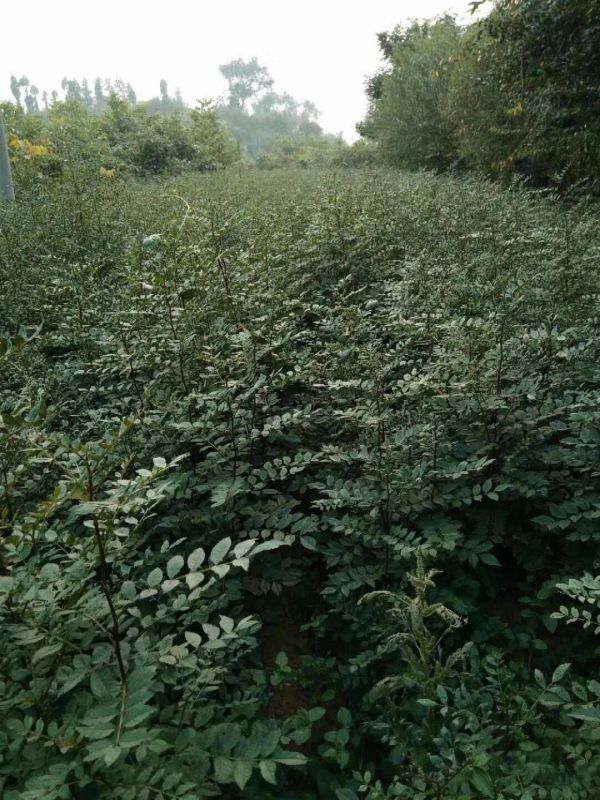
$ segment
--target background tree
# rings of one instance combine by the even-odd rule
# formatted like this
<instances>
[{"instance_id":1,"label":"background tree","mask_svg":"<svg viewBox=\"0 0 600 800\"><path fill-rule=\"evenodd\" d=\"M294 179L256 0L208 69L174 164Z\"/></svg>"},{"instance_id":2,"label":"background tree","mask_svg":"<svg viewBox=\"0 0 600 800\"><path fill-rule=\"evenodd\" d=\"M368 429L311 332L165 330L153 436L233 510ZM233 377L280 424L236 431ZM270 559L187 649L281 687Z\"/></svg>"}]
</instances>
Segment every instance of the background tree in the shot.
<instances>
[{"instance_id":1,"label":"background tree","mask_svg":"<svg viewBox=\"0 0 600 800\"><path fill-rule=\"evenodd\" d=\"M260 65L256 57L247 61L239 59L223 64L218 68L228 84L228 104L233 107L244 110L248 102L254 100L262 93L271 88L274 82L266 67Z\"/></svg>"},{"instance_id":2,"label":"background tree","mask_svg":"<svg viewBox=\"0 0 600 800\"><path fill-rule=\"evenodd\" d=\"M21 89L19 81L15 75L11 75L10 82L11 93L15 99L15 103L19 108L21 105Z\"/></svg>"},{"instance_id":3,"label":"background tree","mask_svg":"<svg viewBox=\"0 0 600 800\"><path fill-rule=\"evenodd\" d=\"M39 111L38 97L39 91L38 87L32 84L26 88L25 105L28 113L32 114L34 113L38 113Z\"/></svg>"},{"instance_id":4,"label":"background tree","mask_svg":"<svg viewBox=\"0 0 600 800\"><path fill-rule=\"evenodd\" d=\"M94 84L94 107L95 111L100 112L103 110L106 104L106 99L103 90L102 81L100 77L96 77Z\"/></svg>"},{"instance_id":5,"label":"background tree","mask_svg":"<svg viewBox=\"0 0 600 800\"><path fill-rule=\"evenodd\" d=\"M358 128L362 134L377 141L383 159L397 166L412 169L445 167L457 159L448 113L448 93L451 75L460 45L461 29L452 17L445 16L439 19L422 23L414 22L406 28L399 27L388 34L379 34L380 50L387 63L386 69L371 79L367 86L370 102L370 108L367 118Z\"/></svg>"},{"instance_id":6,"label":"background tree","mask_svg":"<svg viewBox=\"0 0 600 800\"><path fill-rule=\"evenodd\" d=\"M88 82L85 78L82 81L81 86L82 102L86 108L91 110L93 107L93 95Z\"/></svg>"},{"instance_id":7,"label":"background tree","mask_svg":"<svg viewBox=\"0 0 600 800\"><path fill-rule=\"evenodd\" d=\"M165 106L168 105L170 98L168 92L168 85L166 79L161 79L160 84L160 96L162 101Z\"/></svg>"},{"instance_id":8,"label":"background tree","mask_svg":"<svg viewBox=\"0 0 600 800\"><path fill-rule=\"evenodd\" d=\"M208 100L203 100L190 114L192 124L191 138L195 151L194 162L201 169L214 169L221 166L227 166L239 159L239 146L219 114L216 104Z\"/></svg>"},{"instance_id":9,"label":"background tree","mask_svg":"<svg viewBox=\"0 0 600 800\"><path fill-rule=\"evenodd\" d=\"M275 149L279 140L323 136L315 105L308 101L299 101L286 92L279 93L272 89L273 81L267 70L254 59L246 62L240 59L222 67L229 76L231 93L221 104L203 102L193 111L186 105L178 88L172 95L166 79L160 81L159 94L147 101L139 102L133 86L120 78L110 79L95 78L92 89L87 79L63 78L61 84L63 103L56 91L44 94L44 114L49 115L54 106L61 105L50 121L51 138L59 135L54 119L82 120L82 110L96 119L84 121L87 130L95 129L108 147L102 157L108 166L143 173L177 172L189 169L214 169L231 163L242 156L253 158ZM21 107L24 95L24 110L30 118L39 114L38 90L25 76L19 80L13 76L11 86L17 109Z\"/></svg>"},{"instance_id":10,"label":"background tree","mask_svg":"<svg viewBox=\"0 0 600 800\"><path fill-rule=\"evenodd\" d=\"M464 39L461 67L456 73L450 98L450 105L460 151L467 160L478 168L497 173L520 172L536 185L555 183L566 185L591 177L598 181L600 172L600 0L594 0L500 0L488 17L472 28Z\"/></svg>"},{"instance_id":11,"label":"background tree","mask_svg":"<svg viewBox=\"0 0 600 800\"><path fill-rule=\"evenodd\" d=\"M587 188L600 186L600 0L497 0L488 16L463 28L449 16L380 34L377 39L387 66L367 81L370 110L358 132L376 143L383 160L404 168L464 166L494 176L522 175L534 186L570 186L583 182Z\"/></svg>"},{"instance_id":12,"label":"background tree","mask_svg":"<svg viewBox=\"0 0 600 800\"><path fill-rule=\"evenodd\" d=\"M61 86L65 94L65 99L85 105L83 90L77 79L69 79L66 77L61 81Z\"/></svg>"},{"instance_id":13,"label":"background tree","mask_svg":"<svg viewBox=\"0 0 600 800\"><path fill-rule=\"evenodd\" d=\"M273 89L274 81L267 68L260 65L257 58L246 61L239 59L219 67L221 72L228 82L228 93L219 110L240 146L253 159L264 153L271 152L280 138L319 137L323 132L318 122L319 113L315 105L308 101L300 102L287 92L280 93Z\"/></svg>"}]
</instances>

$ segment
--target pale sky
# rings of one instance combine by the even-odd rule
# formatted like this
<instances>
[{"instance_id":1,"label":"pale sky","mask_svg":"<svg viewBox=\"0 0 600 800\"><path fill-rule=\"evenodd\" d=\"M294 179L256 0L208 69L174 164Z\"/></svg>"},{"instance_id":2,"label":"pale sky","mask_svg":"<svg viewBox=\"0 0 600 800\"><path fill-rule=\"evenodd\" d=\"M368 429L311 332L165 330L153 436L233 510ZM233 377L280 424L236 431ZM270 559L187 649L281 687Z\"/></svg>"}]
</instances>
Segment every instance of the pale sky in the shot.
<instances>
[{"instance_id":1,"label":"pale sky","mask_svg":"<svg viewBox=\"0 0 600 800\"><path fill-rule=\"evenodd\" d=\"M166 78L171 94L179 87L186 102L193 104L197 98L215 98L224 93L225 85L217 66L233 59L257 57L269 69L277 91L287 91L299 100L313 100L321 112L320 124L329 132L341 132L349 139L355 138L354 125L365 113L364 79L376 71L380 63L376 34L414 18L425 18L449 11L467 19L469 0L303 0L294 3L287 0L63 0L29 0L24 4L0 0L0 26L3 34L0 49L0 99L10 99L9 75L26 75L41 90L60 89L61 78L118 78L130 82L142 100L158 94L160 78Z\"/></svg>"}]
</instances>

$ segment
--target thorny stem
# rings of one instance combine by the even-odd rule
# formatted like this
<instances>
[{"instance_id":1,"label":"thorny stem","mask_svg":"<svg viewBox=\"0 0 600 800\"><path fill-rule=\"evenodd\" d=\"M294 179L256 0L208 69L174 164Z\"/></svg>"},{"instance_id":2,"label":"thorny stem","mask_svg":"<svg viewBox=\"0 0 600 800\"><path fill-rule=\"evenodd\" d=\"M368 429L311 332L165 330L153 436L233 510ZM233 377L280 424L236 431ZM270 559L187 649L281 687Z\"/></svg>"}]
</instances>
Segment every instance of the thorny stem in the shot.
<instances>
[{"instance_id":1,"label":"thorny stem","mask_svg":"<svg viewBox=\"0 0 600 800\"><path fill-rule=\"evenodd\" d=\"M93 520L93 528L99 556L100 566L100 582L109 610L112 621L112 644L120 679L120 709L115 741L118 746L122 734L127 694L127 675L122 654L120 641L121 635L118 615L112 597L108 577L108 566L98 518L94 513ZM94 492L93 477L89 461L85 462L88 480L88 497L91 502L94 498Z\"/></svg>"}]
</instances>

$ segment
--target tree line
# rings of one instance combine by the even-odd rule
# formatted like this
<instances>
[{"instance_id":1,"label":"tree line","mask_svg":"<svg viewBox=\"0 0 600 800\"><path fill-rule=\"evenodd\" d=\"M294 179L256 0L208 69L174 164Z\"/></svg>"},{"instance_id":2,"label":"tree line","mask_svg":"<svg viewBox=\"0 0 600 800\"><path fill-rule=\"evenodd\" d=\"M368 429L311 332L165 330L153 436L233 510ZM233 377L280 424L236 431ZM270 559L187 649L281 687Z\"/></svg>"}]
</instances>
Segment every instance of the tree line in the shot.
<instances>
[{"instance_id":1,"label":"tree line","mask_svg":"<svg viewBox=\"0 0 600 800\"><path fill-rule=\"evenodd\" d=\"M193 109L185 103L179 90L171 93L166 79L160 80L159 95L141 102L134 88L123 80L96 79L92 86L88 81L65 77L61 83L62 93L42 91L26 76L11 76L10 86L14 102L3 104L15 166L24 165L29 172L52 174L62 169L66 159L102 169L105 175L117 171L143 175L221 168L236 163L251 162L267 168L297 164L305 166L350 158L350 149L340 137L325 133L318 121L319 112L313 102L296 100L290 93L276 91L269 70L254 58L248 60L238 59L219 66L228 86L225 95L217 100L199 100Z\"/></svg>"},{"instance_id":2,"label":"tree line","mask_svg":"<svg viewBox=\"0 0 600 800\"><path fill-rule=\"evenodd\" d=\"M379 35L379 46L386 66L366 82L371 107L358 129L366 139L376 143L380 157L386 162L408 169L469 169L504 178L521 175L533 186L573 187L583 185L598 188L600 177L600 0L496 0L489 15L471 24L461 26L452 15L410 24ZM482 0L471 3L473 10L484 4Z\"/></svg>"}]
</instances>

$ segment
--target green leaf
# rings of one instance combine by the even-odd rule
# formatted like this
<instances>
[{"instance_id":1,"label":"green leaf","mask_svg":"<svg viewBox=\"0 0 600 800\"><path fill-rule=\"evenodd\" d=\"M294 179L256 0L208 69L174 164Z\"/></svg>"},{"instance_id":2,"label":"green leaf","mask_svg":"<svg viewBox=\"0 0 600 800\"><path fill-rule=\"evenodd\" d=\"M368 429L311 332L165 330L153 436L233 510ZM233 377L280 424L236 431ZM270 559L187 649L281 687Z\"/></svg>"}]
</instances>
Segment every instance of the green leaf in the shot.
<instances>
[{"instance_id":1,"label":"green leaf","mask_svg":"<svg viewBox=\"0 0 600 800\"><path fill-rule=\"evenodd\" d=\"M534 678L536 682L540 688L545 689L546 687L546 681L544 676L542 672L537 668L534 672Z\"/></svg>"},{"instance_id":2,"label":"green leaf","mask_svg":"<svg viewBox=\"0 0 600 800\"><path fill-rule=\"evenodd\" d=\"M281 669L287 667L288 663L288 659L287 655L283 650L277 653L275 660L275 664Z\"/></svg>"},{"instance_id":3,"label":"green leaf","mask_svg":"<svg viewBox=\"0 0 600 800\"><path fill-rule=\"evenodd\" d=\"M343 707L338 710L337 719L340 724L345 727L349 727L352 723L352 716L350 712L347 708Z\"/></svg>"},{"instance_id":4,"label":"green leaf","mask_svg":"<svg viewBox=\"0 0 600 800\"><path fill-rule=\"evenodd\" d=\"M204 579L204 574L199 572L191 572L186 575L185 579L189 589L192 590L202 583Z\"/></svg>"},{"instance_id":5,"label":"green leaf","mask_svg":"<svg viewBox=\"0 0 600 800\"><path fill-rule=\"evenodd\" d=\"M274 550L287 545L283 542L278 540L269 540L264 542L259 543L253 550L252 555L271 550Z\"/></svg>"},{"instance_id":6,"label":"green leaf","mask_svg":"<svg viewBox=\"0 0 600 800\"><path fill-rule=\"evenodd\" d=\"M275 786L277 782L276 777L276 762L263 760L259 762L259 768L261 775L265 781Z\"/></svg>"},{"instance_id":7,"label":"green leaf","mask_svg":"<svg viewBox=\"0 0 600 800\"><path fill-rule=\"evenodd\" d=\"M188 557L187 562L188 567L191 572L195 572L201 567L204 562L205 558L205 552L203 548L199 547L192 552Z\"/></svg>"},{"instance_id":8,"label":"green leaf","mask_svg":"<svg viewBox=\"0 0 600 800\"><path fill-rule=\"evenodd\" d=\"M241 791L243 790L250 779L252 775L252 763L247 760L237 760L234 767L233 776L235 782Z\"/></svg>"},{"instance_id":9,"label":"green leaf","mask_svg":"<svg viewBox=\"0 0 600 800\"><path fill-rule=\"evenodd\" d=\"M354 790L347 788L340 789L336 789L336 795L339 800L359 800L358 796Z\"/></svg>"},{"instance_id":10,"label":"green leaf","mask_svg":"<svg viewBox=\"0 0 600 800\"><path fill-rule=\"evenodd\" d=\"M147 578L147 582L148 586L152 587L156 587L161 583L163 576L162 570L160 568L156 568L150 572Z\"/></svg>"},{"instance_id":11,"label":"green leaf","mask_svg":"<svg viewBox=\"0 0 600 800\"><path fill-rule=\"evenodd\" d=\"M148 730L136 728L135 729L123 731L120 741L120 746L130 748L138 746L148 739Z\"/></svg>"},{"instance_id":12,"label":"green leaf","mask_svg":"<svg viewBox=\"0 0 600 800\"><path fill-rule=\"evenodd\" d=\"M489 553L482 553L479 557L482 562L487 565L500 567L502 565L497 558L493 554L488 552Z\"/></svg>"},{"instance_id":13,"label":"green leaf","mask_svg":"<svg viewBox=\"0 0 600 800\"><path fill-rule=\"evenodd\" d=\"M242 558L244 556L249 552L256 543L256 539L249 539L241 542L237 544L234 548L234 555L236 559Z\"/></svg>"},{"instance_id":14,"label":"green leaf","mask_svg":"<svg viewBox=\"0 0 600 800\"><path fill-rule=\"evenodd\" d=\"M278 751L273 754L273 759L280 764L292 766L303 765L307 763L307 758L301 753L293 751Z\"/></svg>"},{"instance_id":15,"label":"green leaf","mask_svg":"<svg viewBox=\"0 0 600 800\"><path fill-rule=\"evenodd\" d=\"M220 615L220 626L225 633L232 633L234 626L234 620L229 617L224 615Z\"/></svg>"},{"instance_id":16,"label":"green leaf","mask_svg":"<svg viewBox=\"0 0 600 800\"><path fill-rule=\"evenodd\" d=\"M77 730L84 738L92 740L100 740L113 737L115 731L114 727L107 727L96 725L92 726L78 726Z\"/></svg>"},{"instance_id":17,"label":"green leaf","mask_svg":"<svg viewBox=\"0 0 600 800\"><path fill-rule=\"evenodd\" d=\"M210 562L216 565L220 564L230 550L232 542L230 537L223 539L216 544L211 551L209 558Z\"/></svg>"},{"instance_id":18,"label":"green leaf","mask_svg":"<svg viewBox=\"0 0 600 800\"><path fill-rule=\"evenodd\" d=\"M444 686L438 685L437 690L436 688L436 693L440 701L445 705L448 703L448 694Z\"/></svg>"},{"instance_id":19,"label":"green leaf","mask_svg":"<svg viewBox=\"0 0 600 800\"><path fill-rule=\"evenodd\" d=\"M475 768L470 779L472 786L484 796L490 798L494 798L495 794L492 780L488 772L480 768Z\"/></svg>"},{"instance_id":20,"label":"green leaf","mask_svg":"<svg viewBox=\"0 0 600 800\"><path fill-rule=\"evenodd\" d=\"M570 667L570 663L565 663L558 666L555 670L552 676L552 683L558 683L565 675L568 671Z\"/></svg>"},{"instance_id":21,"label":"green leaf","mask_svg":"<svg viewBox=\"0 0 600 800\"><path fill-rule=\"evenodd\" d=\"M587 685L589 690L595 695L600 698L600 684L598 681L594 680L590 680Z\"/></svg>"},{"instance_id":22,"label":"green leaf","mask_svg":"<svg viewBox=\"0 0 600 800\"><path fill-rule=\"evenodd\" d=\"M179 555L175 555L168 561L167 566L167 574L169 578L173 578L180 572L184 565L184 561L183 557Z\"/></svg>"},{"instance_id":23,"label":"green leaf","mask_svg":"<svg viewBox=\"0 0 600 800\"><path fill-rule=\"evenodd\" d=\"M280 732L277 730L272 730L265 733L260 742L260 754L263 756L270 756L276 749L279 744L280 738Z\"/></svg>"},{"instance_id":24,"label":"green leaf","mask_svg":"<svg viewBox=\"0 0 600 800\"><path fill-rule=\"evenodd\" d=\"M245 488L245 484L244 480L240 478L237 478L232 481L226 481L213 488L211 495L211 504L213 508L220 507L224 505L230 500L242 492Z\"/></svg>"},{"instance_id":25,"label":"green leaf","mask_svg":"<svg viewBox=\"0 0 600 800\"><path fill-rule=\"evenodd\" d=\"M566 712L570 717L587 722L600 722L600 708L594 707L583 707Z\"/></svg>"},{"instance_id":26,"label":"green leaf","mask_svg":"<svg viewBox=\"0 0 600 800\"><path fill-rule=\"evenodd\" d=\"M59 697L69 692L79 684L87 677L88 673L87 664L86 666L73 669L70 673L60 673L63 679L63 682L55 696Z\"/></svg>"},{"instance_id":27,"label":"green leaf","mask_svg":"<svg viewBox=\"0 0 600 800\"><path fill-rule=\"evenodd\" d=\"M90 678L90 687L93 695L98 698L106 697L110 694L109 690L107 686L103 680L99 672L96 671L91 673Z\"/></svg>"},{"instance_id":28,"label":"green leaf","mask_svg":"<svg viewBox=\"0 0 600 800\"><path fill-rule=\"evenodd\" d=\"M233 763L230 759L220 756L216 756L213 761L216 783L229 783L233 781Z\"/></svg>"},{"instance_id":29,"label":"green leaf","mask_svg":"<svg viewBox=\"0 0 600 800\"><path fill-rule=\"evenodd\" d=\"M184 635L186 640L192 647L196 648L200 646L202 642L202 637L198 634L194 632L186 631Z\"/></svg>"},{"instance_id":30,"label":"green leaf","mask_svg":"<svg viewBox=\"0 0 600 800\"><path fill-rule=\"evenodd\" d=\"M32 665L37 663L45 658L55 654L60 651L63 646L61 642L57 642L52 644L44 646L35 652L32 657L31 661Z\"/></svg>"},{"instance_id":31,"label":"green leaf","mask_svg":"<svg viewBox=\"0 0 600 800\"><path fill-rule=\"evenodd\" d=\"M57 580L60 576L60 568L58 564L52 563L46 563L40 571L40 577L45 580L52 581Z\"/></svg>"},{"instance_id":32,"label":"green leaf","mask_svg":"<svg viewBox=\"0 0 600 800\"><path fill-rule=\"evenodd\" d=\"M207 635L210 640L215 640L220 636L221 632L220 628L208 623L206 623L201 626Z\"/></svg>"},{"instance_id":33,"label":"green leaf","mask_svg":"<svg viewBox=\"0 0 600 800\"><path fill-rule=\"evenodd\" d=\"M116 746L110 746L103 751L103 758L106 766L111 766L119 758L123 751L120 747Z\"/></svg>"}]
</instances>

